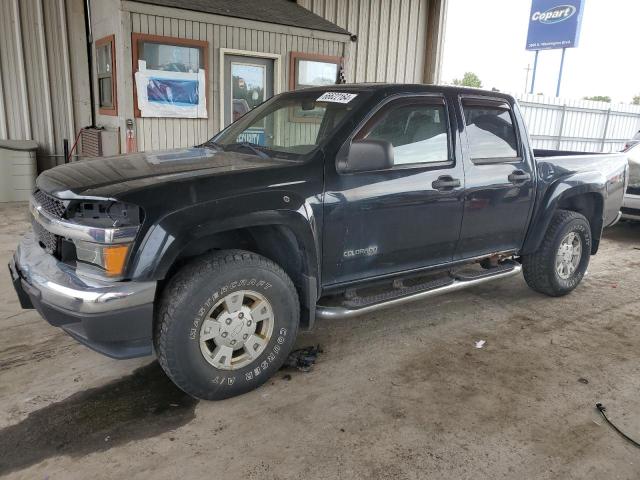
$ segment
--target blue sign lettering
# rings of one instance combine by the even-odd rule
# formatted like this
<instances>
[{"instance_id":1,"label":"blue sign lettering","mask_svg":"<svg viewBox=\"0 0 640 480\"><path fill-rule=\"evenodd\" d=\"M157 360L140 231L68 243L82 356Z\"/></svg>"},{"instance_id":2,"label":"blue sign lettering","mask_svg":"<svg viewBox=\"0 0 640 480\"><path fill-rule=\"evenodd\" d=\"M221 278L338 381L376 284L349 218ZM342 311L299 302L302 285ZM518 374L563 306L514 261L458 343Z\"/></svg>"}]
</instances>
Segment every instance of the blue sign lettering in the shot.
<instances>
[{"instance_id":1,"label":"blue sign lettering","mask_svg":"<svg viewBox=\"0 0 640 480\"><path fill-rule=\"evenodd\" d=\"M567 48L577 47L579 38L584 0L533 0L529 20L529 25L526 48L528 50L537 50Z\"/></svg>"}]
</instances>

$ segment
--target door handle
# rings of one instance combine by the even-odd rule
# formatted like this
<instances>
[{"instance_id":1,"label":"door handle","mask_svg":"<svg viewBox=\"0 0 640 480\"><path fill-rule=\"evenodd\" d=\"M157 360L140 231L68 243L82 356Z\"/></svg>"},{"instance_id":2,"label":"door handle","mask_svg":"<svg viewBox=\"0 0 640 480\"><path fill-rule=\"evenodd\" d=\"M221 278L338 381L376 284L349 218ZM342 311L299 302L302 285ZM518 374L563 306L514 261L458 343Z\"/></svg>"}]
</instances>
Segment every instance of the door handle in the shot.
<instances>
[{"instance_id":1,"label":"door handle","mask_svg":"<svg viewBox=\"0 0 640 480\"><path fill-rule=\"evenodd\" d=\"M432 182L432 188L439 190L450 190L457 187L461 186L460 180L454 178L449 175L439 176L438 179Z\"/></svg>"},{"instance_id":2,"label":"door handle","mask_svg":"<svg viewBox=\"0 0 640 480\"><path fill-rule=\"evenodd\" d=\"M510 182L515 184L527 181L531 179L531 175L527 172L517 169L519 170L515 170L507 177Z\"/></svg>"}]
</instances>

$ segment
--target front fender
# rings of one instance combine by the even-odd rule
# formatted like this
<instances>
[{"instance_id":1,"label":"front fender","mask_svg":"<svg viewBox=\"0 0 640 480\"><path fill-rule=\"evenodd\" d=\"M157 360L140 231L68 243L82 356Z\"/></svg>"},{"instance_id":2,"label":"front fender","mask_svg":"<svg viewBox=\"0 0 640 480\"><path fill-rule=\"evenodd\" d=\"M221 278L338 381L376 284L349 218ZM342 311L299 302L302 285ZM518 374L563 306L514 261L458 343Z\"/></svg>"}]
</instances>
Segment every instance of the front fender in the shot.
<instances>
[{"instance_id":1,"label":"front fender","mask_svg":"<svg viewBox=\"0 0 640 480\"><path fill-rule=\"evenodd\" d=\"M561 204L573 197L584 195L596 195L603 202L607 194L606 186L607 182L605 175L596 171L578 172L549 183L542 181L538 184L539 188L536 198L537 205L523 245L522 254L530 254L535 252L541 244L556 211ZM603 225L603 212L600 207L599 211L594 212L595 218L590 218L593 240L593 246L597 249Z\"/></svg>"},{"instance_id":2,"label":"front fender","mask_svg":"<svg viewBox=\"0 0 640 480\"><path fill-rule=\"evenodd\" d=\"M312 209L307 200L289 191L270 191L223 199L189 206L168 214L150 228L139 245L136 256L133 260L131 277L137 279L160 280L165 278L169 270L184 249L195 241L217 234L244 228L271 225L282 225L288 227L295 235L297 240L304 250L308 276L318 278L319 266L319 242L318 225Z\"/></svg>"}]
</instances>

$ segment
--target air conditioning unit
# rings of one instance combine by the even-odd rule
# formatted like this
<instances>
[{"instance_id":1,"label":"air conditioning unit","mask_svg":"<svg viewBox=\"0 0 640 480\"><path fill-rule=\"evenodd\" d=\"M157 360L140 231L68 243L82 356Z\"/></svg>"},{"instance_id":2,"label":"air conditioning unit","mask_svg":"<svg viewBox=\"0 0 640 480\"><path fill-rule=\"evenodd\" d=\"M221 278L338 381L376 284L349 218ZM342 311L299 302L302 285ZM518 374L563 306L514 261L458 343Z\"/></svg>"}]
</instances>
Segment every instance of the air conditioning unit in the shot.
<instances>
[{"instance_id":1,"label":"air conditioning unit","mask_svg":"<svg viewBox=\"0 0 640 480\"><path fill-rule=\"evenodd\" d=\"M94 157L111 156L120 154L120 141L119 128L101 128L91 127L89 128L84 128L81 133L81 151L83 157Z\"/></svg>"}]
</instances>

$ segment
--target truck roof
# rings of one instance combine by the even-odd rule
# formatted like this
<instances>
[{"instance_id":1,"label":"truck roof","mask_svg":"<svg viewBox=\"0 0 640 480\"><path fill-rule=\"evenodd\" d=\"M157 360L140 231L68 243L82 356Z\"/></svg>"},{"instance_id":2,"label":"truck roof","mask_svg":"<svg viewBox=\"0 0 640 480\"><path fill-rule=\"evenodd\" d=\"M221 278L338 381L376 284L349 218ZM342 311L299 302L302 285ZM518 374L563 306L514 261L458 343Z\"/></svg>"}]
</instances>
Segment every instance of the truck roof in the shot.
<instances>
[{"instance_id":1,"label":"truck roof","mask_svg":"<svg viewBox=\"0 0 640 480\"><path fill-rule=\"evenodd\" d=\"M496 98L501 98L511 103L515 101L514 97L508 94L494 91L475 88L443 85L423 84L378 83L355 83L351 84L340 84L305 88L304 91L316 91L320 92L333 91L360 91L370 91L376 93L394 94L411 92L412 93L438 93L465 94L479 96L486 96Z\"/></svg>"}]
</instances>

